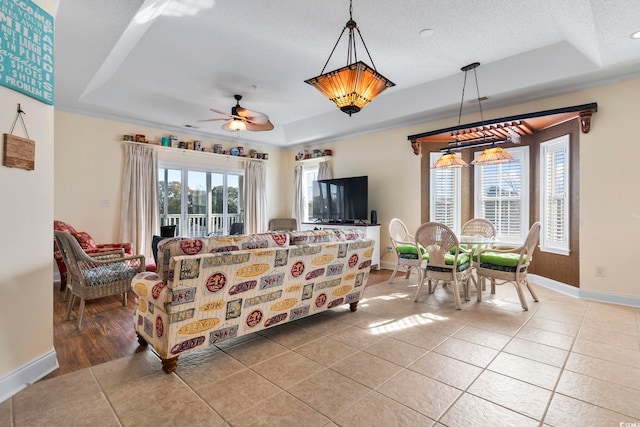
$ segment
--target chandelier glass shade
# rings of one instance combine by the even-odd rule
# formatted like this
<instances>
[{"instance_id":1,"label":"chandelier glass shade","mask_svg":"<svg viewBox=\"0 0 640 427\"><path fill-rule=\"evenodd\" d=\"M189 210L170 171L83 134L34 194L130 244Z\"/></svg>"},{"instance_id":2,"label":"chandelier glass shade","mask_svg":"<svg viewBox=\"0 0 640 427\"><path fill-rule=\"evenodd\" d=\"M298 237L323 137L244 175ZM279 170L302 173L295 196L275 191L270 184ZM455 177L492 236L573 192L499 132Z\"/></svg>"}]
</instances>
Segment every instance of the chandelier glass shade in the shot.
<instances>
[{"instance_id":1,"label":"chandelier glass shade","mask_svg":"<svg viewBox=\"0 0 640 427\"><path fill-rule=\"evenodd\" d=\"M350 115L358 112L388 87L395 85L361 60L335 70L307 80L305 82L313 86L321 92L339 108L344 112Z\"/></svg>"},{"instance_id":2,"label":"chandelier glass shade","mask_svg":"<svg viewBox=\"0 0 640 427\"><path fill-rule=\"evenodd\" d=\"M316 88L339 108L350 116L358 112L387 88L395 86L396 85L377 71L364 41L356 23L352 18L352 4L350 0L350 18L341 33L319 76L305 80L305 82ZM347 65L332 71L324 72L337 46L346 31L348 35ZM357 59L356 40L354 33L356 30L372 65L372 67Z\"/></svg>"},{"instance_id":3,"label":"chandelier glass shade","mask_svg":"<svg viewBox=\"0 0 640 427\"><path fill-rule=\"evenodd\" d=\"M471 162L474 165L487 165L503 163L510 162L514 160L514 158L502 148L495 146L491 146L493 147L486 148L476 159Z\"/></svg>"},{"instance_id":4,"label":"chandelier glass shade","mask_svg":"<svg viewBox=\"0 0 640 427\"><path fill-rule=\"evenodd\" d=\"M435 168L460 168L470 166L465 161L456 154L449 151L441 156L432 167Z\"/></svg>"}]
</instances>

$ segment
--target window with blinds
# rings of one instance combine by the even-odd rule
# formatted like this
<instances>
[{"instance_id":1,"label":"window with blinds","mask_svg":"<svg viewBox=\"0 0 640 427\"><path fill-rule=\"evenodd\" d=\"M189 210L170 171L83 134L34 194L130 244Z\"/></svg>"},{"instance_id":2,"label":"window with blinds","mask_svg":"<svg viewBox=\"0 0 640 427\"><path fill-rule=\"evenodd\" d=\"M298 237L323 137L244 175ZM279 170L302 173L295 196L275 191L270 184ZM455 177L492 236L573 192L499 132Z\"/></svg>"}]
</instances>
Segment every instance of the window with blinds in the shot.
<instances>
[{"instance_id":1,"label":"window with blinds","mask_svg":"<svg viewBox=\"0 0 640 427\"><path fill-rule=\"evenodd\" d=\"M430 193L431 197L430 206L430 221L439 222L445 224L455 232L458 233L460 229L461 205L460 197L461 189L461 173L460 168L453 168L449 169L445 168L430 168ZM440 157L443 154L439 152L430 152L430 164L434 164Z\"/></svg>"},{"instance_id":2,"label":"window with blinds","mask_svg":"<svg viewBox=\"0 0 640 427\"><path fill-rule=\"evenodd\" d=\"M540 163L541 167L540 180L540 207L541 219L540 250L569 256L569 134L564 136L547 141L540 145Z\"/></svg>"},{"instance_id":3,"label":"window with blinds","mask_svg":"<svg viewBox=\"0 0 640 427\"><path fill-rule=\"evenodd\" d=\"M487 219L495 225L497 233L496 237L502 243L523 244L529 229L529 146L518 147L505 149L515 160L507 163L479 166L474 166L474 193L475 197L474 212L475 217ZM476 157L482 152L476 152Z\"/></svg>"}]
</instances>

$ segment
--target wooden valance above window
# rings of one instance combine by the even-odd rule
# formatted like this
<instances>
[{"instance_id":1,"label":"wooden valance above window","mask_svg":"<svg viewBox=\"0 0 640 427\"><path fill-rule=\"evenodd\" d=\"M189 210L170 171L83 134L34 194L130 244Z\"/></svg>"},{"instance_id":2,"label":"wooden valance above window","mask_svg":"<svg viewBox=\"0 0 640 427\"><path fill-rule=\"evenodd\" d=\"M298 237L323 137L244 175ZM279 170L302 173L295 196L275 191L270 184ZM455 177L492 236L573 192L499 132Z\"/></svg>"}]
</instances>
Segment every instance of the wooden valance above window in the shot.
<instances>
[{"instance_id":1,"label":"wooden valance above window","mask_svg":"<svg viewBox=\"0 0 640 427\"><path fill-rule=\"evenodd\" d=\"M503 140L512 132L516 132L522 136L529 135L541 130L578 117L580 118L582 132L587 134L590 130L591 118L593 113L597 112L597 103L586 104L511 116L467 124L407 136L416 155L420 155L420 147L422 143L450 144L455 142L457 135L459 144L467 142L473 142L484 137L485 141Z\"/></svg>"}]
</instances>

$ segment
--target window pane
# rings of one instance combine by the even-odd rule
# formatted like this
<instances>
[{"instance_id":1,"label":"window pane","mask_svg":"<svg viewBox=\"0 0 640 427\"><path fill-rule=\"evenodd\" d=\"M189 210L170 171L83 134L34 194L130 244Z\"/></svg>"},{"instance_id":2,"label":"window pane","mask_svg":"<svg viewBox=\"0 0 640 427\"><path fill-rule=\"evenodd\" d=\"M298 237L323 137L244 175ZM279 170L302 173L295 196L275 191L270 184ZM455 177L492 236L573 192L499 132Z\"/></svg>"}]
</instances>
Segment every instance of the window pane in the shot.
<instances>
[{"instance_id":1,"label":"window pane","mask_svg":"<svg viewBox=\"0 0 640 427\"><path fill-rule=\"evenodd\" d=\"M528 220L528 200L526 196L528 188L526 176L528 172L528 147L506 149L514 157L514 161L498 164L479 166L475 167L476 181L476 207L475 216L487 219L495 225L498 240L507 243L522 243L529 227Z\"/></svg>"},{"instance_id":2,"label":"window pane","mask_svg":"<svg viewBox=\"0 0 640 427\"><path fill-rule=\"evenodd\" d=\"M211 215L213 223L212 226L212 230L215 235L223 235L226 231L224 217L224 174L220 173L211 173Z\"/></svg>"},{"instance_id":3,"label":"window pane","mask_svg":"<svg viewBox=\"0 0 640 427\"><path fill-rule=\"evenodd\" d=\"M240 190L241 176L237 175L231 175L227 175L227 199L228 233L230 230L233 223L244 223L240 195Z\"/></svg>"},{"instance_id":4,"label":"window pane","mask_svg":"<svg viewBox=\"0 0 640 427\"><path fill-rule=\"evenodd\" d=\"M303 188L304 208L303 217L304 221L312 222L316 218L313 218L313 182L317 180L318 168L314 168L312 169L304 169L302 178L303 180L302 184Z\"/></svg>"},{"instance_id":5,"label":"window pane","mask_svg":"<svg viewBox=\"0 0 640 427\"><path fill-rule=\"evenodd\" d=\"M460 230L461 202L461 192L460 181L461 173L459 168L452 169L442 168L432 168L430 172L430 220L442 223L446 225L456 232ZM430 164L435 163L443 154L439 152L432 152L430 155Z\"/></svg>"},{"instance_id":6,"label":"window pane","mask_svg":"<svg viewBox=\"0 0 640 427\"><path fill-rule=\"evenodd\" d=\"M159 179L158 196L159 209L160 225L176 225L176 234L179 235L180 231L181 197L181 171L175 169L159 168L158 179Z\"/></svg>"},{"instance_id":7,"label":"window pane","mask_svg":"<svg viewBox=\"0 0 640 427\"><path fill-rule=\"evenodd\" d=\"M565 136L541 143L541 175L540 179L541 195L541 233L540 244L541 250L569 255L569 222L568 218L569 214L568 198L569 174L568 166L569 158L569 136Z\"/></svg>"},{"instance_id":8,"label":"window pane","mask_svg":"<svg viewBox=\"0 0 640 427\"><path fill-rule=\"evenodd\" d=\"M176 235L188 237L200 237L212 234L220 235L229 233L232 223L243 222L243 184L244 178L241 173L230 174L212 171L191 170L187 164L182 168L173 169L161 166L158 171L159 211L162 225L177 225ZM228 183L232 188L227 191Z\"/></svg>"},{"instance_id":9,"label":"window pane","mask_svg":"<svg viewBox=\"0 0 640 427\"><path fill-rule=\"evenodd\" d=\"M189 230L188 237L196 237L205 236L208 234L207 221L207 207L206 172L189 171L187 180L188 184L187 195L187 202Z\"/></svg>"}]
</instances>

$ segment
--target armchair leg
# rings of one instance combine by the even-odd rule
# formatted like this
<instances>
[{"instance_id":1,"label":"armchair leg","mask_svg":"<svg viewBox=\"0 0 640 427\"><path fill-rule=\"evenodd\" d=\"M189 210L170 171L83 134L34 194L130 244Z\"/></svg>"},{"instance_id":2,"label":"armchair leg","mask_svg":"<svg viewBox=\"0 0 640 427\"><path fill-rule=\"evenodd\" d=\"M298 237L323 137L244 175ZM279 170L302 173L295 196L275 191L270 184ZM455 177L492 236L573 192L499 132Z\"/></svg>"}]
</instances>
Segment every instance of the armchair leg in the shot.
<instances>
[{"instance_id":1,"label":"armchair leg","mask_svg":"<svg viewBox=\"0 0 640 427\"><path fill-rule=\"evenodd\" d=\"M82 325L83 315L85 305L85 301L82 297L81 300L78 313L78 330L80 330L82 329Z\"/></svg>"},{"instance_id":2,"label":"armchair leg","mask_svg":"<svg viewBox=\"0 0 640 427\"><path fill-rule=\"evenodd\" d=\"M65 318L64 320L66 321L70 319L71 312L73 308L73 306L75 302L75 296L72 292L71 294L68 302Z\"/></svg>"},{"instance_id":3,"label":"armchair leg","mask_svg":"<svg viewBox=\"0 0 640 427\"><path fill-rule=\"evenodd\" d=\"M127 294L126 292L122 294L122 305L125 306L127 305Z\"/></svg>"}]
</instances>

